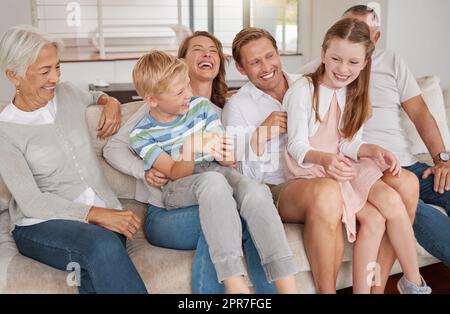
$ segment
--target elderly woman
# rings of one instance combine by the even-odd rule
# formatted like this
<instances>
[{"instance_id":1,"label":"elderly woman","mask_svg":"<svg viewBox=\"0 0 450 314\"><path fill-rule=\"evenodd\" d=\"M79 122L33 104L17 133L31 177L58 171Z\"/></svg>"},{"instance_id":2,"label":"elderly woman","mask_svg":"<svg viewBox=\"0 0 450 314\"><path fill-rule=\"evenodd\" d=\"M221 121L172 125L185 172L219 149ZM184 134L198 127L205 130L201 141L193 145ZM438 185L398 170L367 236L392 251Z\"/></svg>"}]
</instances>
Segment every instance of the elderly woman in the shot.
<instances>
[{"instance_id":1,"label":"elderly woman","mask_svg":"<svg viewBox=\"0 0 450 314\"><path fill-rule=\"evenodd\" d=\"M107 184L100 170L95 153L91 145L85 118L85 111L88 105L99 104L104 106L98 130L98 137L105 137L114 133L119 127L120 103L104 94L84 92L67 83L58 84L60 77L59 44L47 35L29 26L12 27L5 33L0 43L0 67L15 87L16 93L12 101L0 114L0 174L11 192L13 197L10 203L11 226L13 237L21 254L61 270L66 270L69 263L79 263L81 271L80 293L147 293L146 288L127 253L125 246L126 237L131 239L141 224L139 218L129 210L122 210L119 201Z\"/></svg>"},{"instance_id":2,"label":"elderly woman","mask_svg":"<svg viewBox=\"0 0 450 314\"><path fill-rule=\"evenodd\" d=\"M135 114L108 142L104 149L104 156L109 163L117 169L138 179L135 198L139 201L150 204L144 226L147 240L154 245L167 248L183 250L195 250L192 271L192 293L225 293L224 285L218 282L216 271L210 257L207 245L201 229L199 219L198 206L187 207L169 211L162 208L160 187L166 184L168 180L165 176L154 169L144 174L144 162L137 156L133 155L129 140L129 132L143 116L148 113L148 108L145 104ZM223 52L222 45L216 37L207 32L196 32L191 36L186 38L179 47L178 57L183 58L189 66L189 73L193 95L205 97L209 99L216 105L216 109L219 114L226 101L227 87L225 80L225 74L226 58ZM260 258L245 224L243 224L243 244L247 259L247 265L250 277L257 293L276 293L275 286L267 281Z\"/></svg>"}]
</instances>

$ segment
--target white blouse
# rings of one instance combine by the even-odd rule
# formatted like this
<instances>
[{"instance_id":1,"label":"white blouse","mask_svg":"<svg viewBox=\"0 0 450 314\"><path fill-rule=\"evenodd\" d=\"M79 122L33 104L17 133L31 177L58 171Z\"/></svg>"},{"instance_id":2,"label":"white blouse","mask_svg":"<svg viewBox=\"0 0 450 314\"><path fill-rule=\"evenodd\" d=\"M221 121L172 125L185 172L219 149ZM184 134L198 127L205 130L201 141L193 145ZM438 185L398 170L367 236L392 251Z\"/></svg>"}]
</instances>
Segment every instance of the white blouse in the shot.
<instances>
[{"instance_id":1,"label":"white blouse","mask_svg":"<svg viewBox=\"0 0 450 314\"><path fill-rule=\"evenodd\" d=\"M319 128L320 122L316 121L312 104L313 98L314 88L308 77L302 77L287 92L284 99L283 104L288 114L288 150L290 154L298 163L300 167L309 168L314 164L304 163L304 159L307 153L313 149L309 143L309 138L315 135ZM319 97L319 114L322 120L329 110L334 94L336 93L338 104L342 113L344 112L346 101L346 87L335 90L321 85ZM365 142L362 141L362 127L352 140L342 139L339 144L339 151L348 157L356 161L358 160L358 152L360 148ZM343 114L341 114L339 124L342 128L342 122Z\"/></svg>"}]
</instances>

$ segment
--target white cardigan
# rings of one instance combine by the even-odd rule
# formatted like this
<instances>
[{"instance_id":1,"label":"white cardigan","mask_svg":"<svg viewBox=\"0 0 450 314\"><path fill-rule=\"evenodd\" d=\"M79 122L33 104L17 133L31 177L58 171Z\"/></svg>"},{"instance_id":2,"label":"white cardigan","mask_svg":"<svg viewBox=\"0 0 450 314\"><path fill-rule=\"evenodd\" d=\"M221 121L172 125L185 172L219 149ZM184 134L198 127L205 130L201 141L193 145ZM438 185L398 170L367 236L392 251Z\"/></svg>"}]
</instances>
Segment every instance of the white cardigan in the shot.
<instances>
[{"instance_id":1,"label":"white cardigan","mask_svg":"<svg viewBox=\"0 0 450 314\"><path fill-rule=\"evenodd\" d=\"M309 168L313 166L313 164L304 163L304 158L309 151L314 149L310 145L309 138L315 135L319 128L321 122L316 122L315 115L312 104L314 88L310 79L306 77L301 77L294 85L290 87L285 96L283 103L288 115L288 144L287 149L290 154L298 163L300 167ZM334 93L336 93L338 104L342 113L344 112L346 100L346 87L336 90L320 85L319 114L322 120L329 110ZM342 139L339 144L339 151L346 156L356 161L358 160L358 152L361 146L366 142L361 141L362 135L362 127L352 140ZM343 114L341 115L339 124L342 129L342 120Z\"/></svg>"}]
</instances>

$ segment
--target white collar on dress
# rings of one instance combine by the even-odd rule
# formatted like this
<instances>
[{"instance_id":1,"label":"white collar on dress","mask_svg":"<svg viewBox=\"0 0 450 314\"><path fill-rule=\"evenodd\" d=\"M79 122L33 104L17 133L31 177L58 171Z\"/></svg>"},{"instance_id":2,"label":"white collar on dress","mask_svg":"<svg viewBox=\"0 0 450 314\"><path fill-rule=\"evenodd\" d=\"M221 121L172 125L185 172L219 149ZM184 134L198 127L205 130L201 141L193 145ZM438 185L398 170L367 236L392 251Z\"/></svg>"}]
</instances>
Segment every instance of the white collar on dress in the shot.
<instances>
[{"instance_id":1,"label":"white collar on dress","mask_svg":"<svg viewBox=\"0 0 450 314\"><path fill-rule=\"evenodd\" d=\"M338 89L332 89L322 84L321 83L320 88L319 114L321 118L325 117L326 113L327 113L333 98L334 94L336 93L338 104L341 111L343 114L346 102L346 94L347 88L345 87Z\"/></svg>"}]
</instances>

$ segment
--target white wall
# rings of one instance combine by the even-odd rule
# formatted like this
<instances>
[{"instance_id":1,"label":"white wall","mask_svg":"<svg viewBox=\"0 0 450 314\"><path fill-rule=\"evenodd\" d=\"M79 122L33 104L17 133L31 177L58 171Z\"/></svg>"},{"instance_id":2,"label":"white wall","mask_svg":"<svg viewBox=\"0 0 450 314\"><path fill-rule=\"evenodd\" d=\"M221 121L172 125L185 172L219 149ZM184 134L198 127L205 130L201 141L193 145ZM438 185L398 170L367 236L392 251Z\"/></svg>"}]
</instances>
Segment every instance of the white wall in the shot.
<instances>
[{"instance_id":1,"label":"white wall","mask_svg":"<svg viewBox=\"0 0 450 314\"><path fill-rule=\"evenodd\" d=\"M399 53L405 60L416 77L433 74L441 78L441 86L444 88L450 88L450 0L390 0L388 6L389 13L388 17L387 40L387 47Z\"/></svg>"},{"instance_id":2,"label":"white wall","mask_svg":"<svg viewBox=\"0 0 450 314\"><path fill-rule=\"evenodd\" d=\"M441 78L441 83L444 88L450 88L450 20L448 16L450 12L450 0L378 0L382 7L382 38L381 47L385 46L398 52L405 58L415 76L434 74ZM302 45L305 49L305 58L287 57L283 58L285 69L290 72L295 72L301 64L319 56L321 44L326 31L341 15L349 7L356 4L371 2L368 0L302 0L307 12L302 21L304 29L309 33L301 38ZM67 63L62 66L63 80L69 80L84 88L99 77L112 82L131 82L131 71L134 61L119 62ZM9 26L25 23L31 24L30 0L0 0L0 33L4 32ZM14 91L2 73L0 77L0 101L9 101ZM228 70L228 78L233 80L242 78L232 63Z\"/></svg>"},{"instance_id":3,"label":"white wall","mask_svg":"<svg viewBox=\"0 0 450 314\"><path fill-rule=\"evenodd\" d=\"M327 30L337 21L341 18L343 13L349 8L358 4L367 4L370 2L375 1L379 3L383 12L382 11L381 28L383 32L386 28L387 5L389 0L310 0L303 0L303 2L309 2L311 7L311 23L310 27L311 37L311 45L309 48L307 42L305 49L307 50L305 54L306 60L319 58L323 39ZM386 42L383 38L379 44L381 48L384 47Z\"/></svg>"},{"instance_id":4,"label":"white wall","mask_svg":"<svg viewBox=\"0 0 450 314\"><path fill-rule=\"evenodd\" d=\"M0 0L0 36L10 27L15 25L22 24L31 24L31 9L29 0ZM0 102L9 102L14 92L14 89L9 81L5 77L2 72L0 75Z\"/></svg>"}]
</instances>

